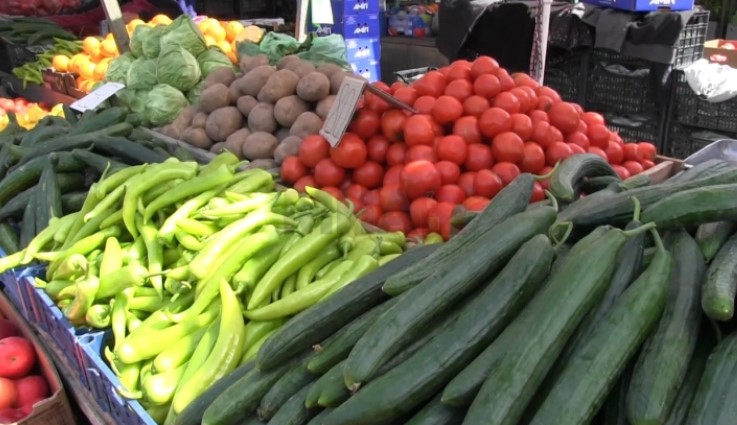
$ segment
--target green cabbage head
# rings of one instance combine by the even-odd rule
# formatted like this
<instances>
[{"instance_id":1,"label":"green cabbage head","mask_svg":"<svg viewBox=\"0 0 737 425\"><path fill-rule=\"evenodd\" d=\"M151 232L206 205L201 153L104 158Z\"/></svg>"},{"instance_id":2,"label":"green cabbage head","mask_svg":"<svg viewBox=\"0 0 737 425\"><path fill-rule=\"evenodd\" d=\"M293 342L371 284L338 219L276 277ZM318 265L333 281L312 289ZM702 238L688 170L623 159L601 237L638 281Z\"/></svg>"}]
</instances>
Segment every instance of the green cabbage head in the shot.
<instances>
[{"instance_id":1,"label":"green cabbage head","mask_svg":"<svg viewBox=\"0 0 737 425\"><path fill-rule=\"evenodd\" d=\"M158 126L169 124L174 121L181 111L190 104L184 94L179 90L167 84L158 84L149 92L147 97L146 112L147 117L153 125Z\"/></svg>"},{"instance_id":2,"label":"green cabbage head","mask_svg":"<svg viewBox=\"0 0 737 425\"><path fill-rule=\"evenodd\" d=\"M143 56L143 46L144 40L146 40L152 29L145 25L138 25L134 30L131 36L130 43L130 52L137 58Z\"/></svg>"},{"instance_id":3,"label":"green cabbage head","mask_svg":"<svg viewBox=\"0 0 737 425\"><path fill-rule=\"evenodd\" d=\"M115 82L126 84L129 66L137 59L129 52L127 52L114 59L110 64L107 70L105 78L106 81Z\"/></svg>"},{"instance_id":4,"label":"green cabbage head","mask_svg":"<svg viewBox=\"0 0 737 425\"><path fill-rule=\"evenodd\" d=\"M161 49L161 40L163 36L168 32L168 27L163 25L159 25L150 29L147 37L143 40L142 47L143 56L144 56L148 59L155 59L159 56Z\"/></svg>"},{"instance_id":5,"label":"green cabbage head","mask_svg":"<svg viewBox=\"0 0 737 425\"><path fill-rule=\"evenodd\" d=\"M188 15L184 14L175 19L168 27L168 31L161 39L161 46L162 50L167 46L175 45L183 48L195 56L199 55L207 48L204 37L200 31Z\"/></svg>"},{"instance_id":6,"label":"green cabbage head","mask_svg":"<svg viewBox=\"0 0 737 425\"><path fill-rule=\"evenodd\" d=\"M156 71L159 83L167 84L183 92L190 90L201 80L202 74L198 63L195 57L186 50L180 47L174 46L167 46L162 51L157 60Z\"/></svg>"},{"instance_id":7,"label":"green cabbage head","mask_svg":"<svg viewBox=\"0 0 737 425\"><path fill-rule=\"evenodd\" d=\"M185 95L188 99L189 103L193 105L198 103L202 89L202 87L204 84L204 80L201 80L196 86L185 93Z\"/></svg>"},{"instance_id":8,"label":"green cabbage head","mask_svg":"<svg viewBox=\"0 0 737 425\"><path fill-rule=\"evenodd\" d=\"M205 77L214 70L223 67L229 67L233 68L233 64L227 56L217 47L211 47L196 57L203 75Z\"/></svg>"},{"instance_id":9,"label":"green cabbage head","mask_svg":"<svg viewBox=\"0 0 737 425\"><path fill-rule=\"evenodd\" d=\"M115 93L117 98L120 103L134 113L145 115L147 99L147 92L144 90L137 90L126 88Z\"/></svg>"},{"instance_id":10,"label":"green cabbage head","mask_svg":"<svg viewBox=\"0 0 737 425\"><path fill-rule=\"evenodd\" d=\"M135 60L130 66L128 70L126 84L127 87L135 90L147 90L152 88L158 83L157 76L157 70L156 61L147 59L142 57Z\"/></svg>"}]
</instances>

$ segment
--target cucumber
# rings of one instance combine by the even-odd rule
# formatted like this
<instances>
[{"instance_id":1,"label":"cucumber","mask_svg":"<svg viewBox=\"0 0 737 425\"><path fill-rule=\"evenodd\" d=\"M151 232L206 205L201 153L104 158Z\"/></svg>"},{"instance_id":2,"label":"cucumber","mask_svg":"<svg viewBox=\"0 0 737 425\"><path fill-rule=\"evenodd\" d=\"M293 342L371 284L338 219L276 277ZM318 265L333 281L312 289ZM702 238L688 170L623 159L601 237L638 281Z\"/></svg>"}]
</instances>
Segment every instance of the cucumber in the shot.
<instances>
[{"instance_id":1,"label":"cucumber","mask_svg":"<svg viewBox=\"0 0 737 425\"><path fill-rule=\"evenodd\" d=\"M326 417L334 410L329 408L328 409L324 409L311 420L309 421L307 425L323 425L324 422L323 422Z\"/></svg>"},{"instance_id":2,"label":"cucumber","mask_svg":"<svg viewBox=\"0 0 737 425\"><path fill-rule=\"evenodd\" d=\"M415 415L405 424L408 425L459 425L462 423L465 413L463 409L447 406L441 402L440 397L437 397L429 402Z\"/></svg>"},{"instance_id":3,"label":"cucumber","mask_svg":"<svg viewBox=\"0 0 737 425\"><path fill-rule=\"evenodd\" d=\"M729 238L725 244L721 247L708 268L702 287L701 294L701 301L702 307L707 316L715 320L722 321L730 320L734 315L735 294L737 293L737 233Z\"/></svg>"},{"instance_id":4,"label":"cucumber","mask_svg":"<svg viewBox=\"0 0 737 425\"><path fill-rule=\"evenodd\" d=\"M578 198L585 178L606 176L615 177L617 174L608 162L603 158L596 154L586 154L574 155L561 162L552 174L548 189L553 196L561 201L569 203Z\"/></svg>"},{"instance_id":5,"label":"cucumber","mask_svg":"<svg viewBox=\"0 0 737 425\"><path fill-rule=\"evenodd\" d=\"M628 389L631 367L627 367L604 402L599 414L600 420L591 422L600 425L630 425L627 419L626 408L626 398Z\"/></svg>"},{"instance_id":6,"label":"cucumber","mask_svg":"<svg viewBox=\"0 0 737 425\"><path fill-rule=\"evenodd\" d=\"M711 261L717 253L719 249L737 230L737 223L726 221L717 221L719 222L705 223L698 227L695 237L698 244L707 262Z\"/></svg>"},{"instance_id":7,"label":"cucumber","mask_svg":"<svg viewBox=\"0 0 737 425\"><path fill-rule=\"evenodd\" d=\"M307 394L311 387L311 384L307 384L295 394L288 399L279 409L268 423L272 425L303 425L308 423L312 417L318 413L317 409L307 408L305 402Z\"/></svg>"},{"instance_id":8,"label":"cucumber","mask_svg":"<svg viewBox=\"0 0 737 425\"><path fill-rule=\"evenodd\" d=\"M7 201L0 210L0 221L10 217L18 217L22 214L25 207L35 190L37 186L33 186L19 193ZM77 173L58 173L57 178L59 188L63 193L74 189L84 189L84 175Z\"/></svg>"},{"instance_id":9,"label":"cucumber","mask_svg":"<svg viewBox=\"0 0 737 425\"><path fill-rule=\"evenodd\" d=\"M21 249L25 249L37 233L36 218L35 213L37 197L32 196L25 208L21 223L19 239Z\"/></svg>"},{"instance_id":10,"label":"cucumber","mask_svg":"<svg viewBox=\"0 0 737 425\"><path fill-rule=\"evenodd\" d=\"M589 424L624 370L629 360L633 358L649 334L656 326L665 306L673 267L673 258L657 238L658 251L651 264L623 294L602 321L598 323L590 338L577 350L555 383L542 405L536 412L529 425L582 425ZM486 396L489 392L496 393L495 388L490 388L493 382L490 377L469 410L466 421L469 425L484 423L480 413L490 413L496 415L496 411L489 409L498 403ZM500 421L489 421L485 424L511 423L512 417L508 416Z\"/></svg>"},{"instance_id":11,"label":"cucumber","mask_svg":"<svg viewBox=\"0 0 737 425\"><path fill-rule=\"evenodd\" d=\"M685 425L733 425L737 416L737 382L735 378L737 374L737 334L733 334L719 343L707 360L705 369L690 407Z\"/></svg>"},{"instance_id":12,"label":"cucumber","mask_svg":"<svg viewBox=\"0 0 737 425\"><path fill-rule=\"evenodd\" d=\"M642 222L655 222L659 229L671 229L683 226L699 225L716 221L737 219L737 184L722 184L695 188L675 193L665 197L644 210L642 214Z\"/></svg>"},{"instance_id":13,"label":"cucumber","mask_svg":"<svg viewBox=\"0 0 737 425\"><path fill-rule=\"evenodd\" d=\"M259 417L264 420L269 420L280 407L293 395L306 385L315 380L316 376L307 369L307 364L314 354L310 353L309 355L305 355L303 359L281 377L268 391L261 400L257 412Z\"/></svg>"},{"instance_id":14,"label":"cucumber","mask_svg":"<svg viewBox=\"0 0 737 425\"><path fill-rule=\"evenodd\" d=\"M582 183L581 191L589 195L608 188L612 184L619 184L622 180L617 176L595 176L597 177L586 178Z\"/></svg>"},{"instance_id":15,"label":"cucumber","mask_svg":"<svg viewBox=\"0 0 737 425\"><path fill-rule=\"evenodd\" d=\"M429 245L413 249L369 274L346 286L325 300L298 314L269 338L260 349L257 358L257 365L262 370L269 370L281 365L298 353L322 341L365 312L389 297L381 291L381 286L388 277L430 254L437 249L439 245Z\"/></svg>"},{"instance_id":16,"label":"cucumber","mask_svg":"<svg viewBox=\"0 0 737 425\"><path fill-rule=\"evenodd\" d=\"M50 138L66 134L69 130L69 125L65 126L59 125L50 125L52 126L40 127L28 132L21 140L19 146L24 147L32 147L36 144Z\"/></svg>"},{"instance_id":17,"label":"cucumber","mask_svg":"<svg viewBox=\"0 0 737 425\"><path fill-rule=\"evenodd\" d=\"M687 373L679 390L672 408L664 425L687 425L685 421L692 401L695 395L706 366L707 360L714 346L714 342L710 332L702 329L701 336L695 350L693 357L690 362Z\"/></svg>"},{"instance_id":18,"label":"cucumber","mask_svg":"<svg viewBox=\"0 0 737 425\"><path fill-rule=\"evenodd\" d=\"M318 406L325 407L336 407L351 395L343 383L343 373L345 361L341 361L314 382L311 386L306 395L305 404L308 408L314 408ZM331 394L325 394L326 390ZM340 388L346 391L341 392ZM326 398L322 397L324 393Z\"/></svg>"},{"instance_id":19,"label":"cucumber","mask_svg":"<svg viewBox=\"0 0 737 425\"><path fill-rule=\"evenodd\" d=\"M139 143L133 142L123 137L103 136L96 139L94 146L95 151L101 152L111 156L118 157L131 164L156 163L163 162L170 157L147 148Z\"/></svg>"},{"instance_id":20,"label":"cucumber","mask_svg":"<svg viewBox=\"0 0 737 425\"><path fill-rule=\"evenodd\" d=\"M24 190L36 185L43 171L44 166L49 160L49 156L46 155L30 161L10 172L0 181L0 205L4 205L8 200ZM83 168L83 164L72 157L70 153L58 153L58 161L56 171L61 173L65 172L78 171Z\"/></svg>"},{"instance_id":21,"label":"cucumber","mask_svg":"<svg viewBox=\"0 0 737 425\"><path fill-rule=\"evenodd\" d=\"M697 243L684 229L673 234L674 238L669 248L674 260L674 265L665 310L656 329L645 344L635 365L629 387L627 402L628 419L634 425L663 424L672 408L679 388L685 376L697 342L701 319L700 286L706 269L704 259Z\"/></svg>"},{"instance_id":22,"label":"cucumber","mask_svg":"<svg viewBox=\"0 0 737 425\"><path fill-rule=\"evenodd\" d=\"M381 423L408 413L435 394L492 341L524 306L542 285L550 269L554 254L551 243L545 235L538 235L526 242L495 278L453 315L455 320L443 331L408 359L373 381L333 412L326 421L331 424L366 424Z\"/></svg>"},{"instance_id":23,"label":"cucumber","mask_svg":"<svg viewBox=\"0 0 737 425\"><path fill-rule=\"evenodd\" d=\"M4 251L6 255L9 255L19 251L20 249L20 244L18 232L7 222L0 222L0 248Z\"/></svg>"},{"instance_id":24,"label":"cucumber","mask_svg":"<svg viewBox=\"0 0 737 425\"><path fill-rule=\"evenodd\" d=\"M82 117L72 128L68 135L81 135L94 132L100 129L103 129L124 122L128 114L126 108L120 107L112 107L103 110L91 115L82 115Z\"/></svg>"},{"instance_id":25,"label":"cucumber","mask_svg":"<svg viewBox=\"0 0 737 425\"><path fill-rule=\"evenodd\" d=\"M458 251L464 247L478 240L483 238L483 233L507 218L526 209L534 186L534 178L531 174L523 173L513 180L510 184L500 191L481 213L473 220L463 227L459 233L443 244L442 248L418 262L411 267L407 267L387 280L382 289L393 297L415 286L436 272L441 272L451 265L463 260Z\"/></svg>"},{"instance_id":26,"label":"cucumber","mask_svg":"<svg viewBox=\"0 0 737 425\"><path fill-rule=\"evenodd\" d=\"M465 295L472 291L499 270L514 254L520 246L533 237L546 232L556 217L555 209L546 207L517 214L504 220L490 229L479 229L480 238L458 249L456 253L466 260L456 264L448 264L418 285L407 291L407 296L401 300L380 317L358 341L348 357L345 374L346 383L350 388L355 389L372 378L381 365L401 349L400 341L418 337L424 326L432 321L434 317L449 310Z\"/></svg>"},{"instance_id":27,"label":"cucumber","mask_svg":"<svg viewBox=\"0 0 737 425\"><path fill-rule=\"evenodd\" d=\"M62 216L61 190L56 179L55 165L57 158L55 154L51 154L49 160L49 162L45 165L41 175L35 192L36 202L36 225L39 231L47 227L51 218L57 218Z\"/></svg>"},{"instance_id":28,"label":"cucumber","mask_svg":"<svg viewBox=\"0 0 737 425\"><path fill-rule=\"evenodd\" d=\"M63 194L61 198L62 206L62 210L64 215L76 212L81 210L85 200L87 196L87 192L72 192Z\"/></svg>"},{"instance_id":29,"label":"cucumber","mask_svg":"<svg viewBox=\"0 0 737 425\"><path fill-rule=\"evenodd\" d=\"M73 130L61 138L50 139L31 148L23 154L19 164L26 163L34 159L54 152L69 151L76 149L84 149L93 145L104 136L113 135L124 135L130 132L132 125L125 123L118 123L109 127L105 127L89 133L72 135Z\"/></svg>"},{"instance_id":30,"label":"cucumber","mask_svg":"<svg viewBox=\"0 0 737 425\"><path fill-rule=\"evenodd\" d=\"M265 425L266 423L261 421L257 416L252 416L242 420L239 424L242 425Z\"/></svg>"},{"instance_id":31,"label":"cucumber","mask_svg":"<svg viewBox=\"0 0 737 425\"><path fill-rule=\"evenodd\" d=\"M128 166L128 165L94 153L84 149L76 149L72 151L73 156L95 170L100 175L107 172L109 176L112 173Z\"/></svg>"},{"instance_id":32,"label":"cucumber","mask_svg":"<svg viewBox=\"0 0 737 425\"><path fill-rule=\"evenodd\" d=\"M675 183L699 179L712 176L728 170L733 167L731 164L726 161L719 159L712 159L696 165L688 169L686 169L672 176L666 180L666 183Z\"/></svg>"}]
</instances>

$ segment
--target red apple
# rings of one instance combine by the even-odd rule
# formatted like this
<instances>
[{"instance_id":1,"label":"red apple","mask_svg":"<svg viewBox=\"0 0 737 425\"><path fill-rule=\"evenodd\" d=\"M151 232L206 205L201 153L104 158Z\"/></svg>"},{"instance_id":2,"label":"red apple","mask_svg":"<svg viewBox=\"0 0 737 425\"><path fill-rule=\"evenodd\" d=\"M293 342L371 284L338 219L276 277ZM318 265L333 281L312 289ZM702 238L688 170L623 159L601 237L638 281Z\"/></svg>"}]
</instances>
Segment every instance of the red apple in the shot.
<instances>
[{"instance_id":1,"label":"red apple","mask_svg":"<svg viewBox=\"0 0 737 425\"><path fill-rule=\"evenodd\" d=\"M15 423L21 420L26 416L21 409L13 408L5 408L0 410L0 424L6 424Z\"/></svg>"},{"instance_id":2,"label":"red apple","mask_svg":"<svg viewBox=\"0 0 737 425\"><path fill-rule=\"evenodd\" d=\"M16 405L18 394L17 389L14 382L12 380L4 378L0 378L0 409L5 409Z\"/></svg>"},{"instance_id":3,"label":"red apple","mask_svg":"<svg viewBox=\"0 0 737 425\"><path fill-rule=\"evenodd\" d=\"M6 319L0 319L0 339L4 339L4 338L12 336L19 336L20 334L18 329L13 323Z\"/></svg>"},{"instance_id":4,"label":"red apple","mask_svg":"<svg viewBox=\"0 0 737 425\"><path fill-rule=\"evenodd\" d=\"M17 406L31 405L37 401L45 399L49 394L49 388L47 382L42 376L36 375L32 375L16 380L15 383L18 393L17 402Z\"/></svg>"},{"instance_id":5,"label":"red apple","mask_svg":"<svg viewBox=\"0 0 737 425\"><path fill-rule=\"evenodd\" d=\"M35 350L32 344L26 338L14 336L5 338L0 340L0 377L15 379L20 378L28 374L35 364Z\"/></svg>"}]
</instances>

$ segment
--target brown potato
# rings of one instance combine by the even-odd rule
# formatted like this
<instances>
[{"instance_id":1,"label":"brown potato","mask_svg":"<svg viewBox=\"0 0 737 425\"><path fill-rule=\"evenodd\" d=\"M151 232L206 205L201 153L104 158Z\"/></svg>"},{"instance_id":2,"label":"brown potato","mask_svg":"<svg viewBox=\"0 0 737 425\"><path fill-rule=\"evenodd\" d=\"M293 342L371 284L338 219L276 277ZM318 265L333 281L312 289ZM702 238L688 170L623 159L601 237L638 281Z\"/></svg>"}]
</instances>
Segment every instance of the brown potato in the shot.
<instances>
[{"instance_id":1,"label":"brown potato","mask_svg":"<svg viewBox=\"0 0 737 425\"><path fill-rule=\"evenodd\" d=\"M229 88L225 85L221 83L216 83L202 91L199 100L199 106L201 110L207 113L211 113L217 109L228 106L230 105L229 94Z\"/></svg>"},{"instance_id":2,"label":"brown potato","mask_svg":"<svg viewBox=\"0 0 737 425\"><path fill-rule=\"evenodd\" d=\"M316 109L316 113L322 120L326 120L330 110L332 107L336 99L336 95L330 95L317 103Z\"/></svg>"},{"instance_id":3,"label":"brown potato","mask_svg":"<svg viewBox=\"0 0 737 425\"><path fill-rule=\"evenodd\" d=\"M160 131L163 134L169 137L176 139L180 139L181 135L181 130L179 129L172 123L161 128Z\"/></svg>"},{"instance_id":4,"label":"brown potato","mask_svg":"<svg viewBox=\"0 0 737 425\"><path fill-rule=\"evenodd\" d=\"M253 70L246 74L238 80L240 91L242 95L257 96L259 92L264 86L272 75L276 72L272 66L268 65L264 65L253 69Z\"/></svg>"},{"instance_id":5,"label":"brown potato","mask_svg":"<svg viewBox=\"0 0 737 425\"><path fill-rule=\"evenodd\" d=\"M285 139L290 136L290 129L288 128L279 128L274 134L277 139L280 143Z\"/></svg>"},{"instance_id":6,"label":"brown potato","mask_svg":"<svg viewBox=\"0 0 737 425\"><path fill-rule=\"evenodd\" d=\"M211 148L210 147L210 152L217 154L221 153L226 149L225 142L219 142L214 144L213 144Z\"/></svg>"},{"instance_id":7,"label":"brown potato","mask_svg":"<svg viewBox=\"0 0 737 425\"><path fill-rule=\"evenodd\" d=\"M289 69L299 76L301 78L313 72L316 72L315 66L308 62L304 61L295 62L295 64L286 69Z\"/></svg>"},{"instance_id":8,"label":"brown potato","mask_svg":"<svg viewBox=\"0 0 737 425\"><path fill-rule=\"evenodd\" d=\"M274 72L258 94L257 98L261 102L274 104L281 98L295 94L295 93L299 78L295 73L289 70L284 69Z\"/></svg>"},{"instance_id":9,"label":"brown potato","mask_svg":"<svg viewBox=\"0 0 737 425\"><path fill-rule=\"evenodd\" d=\"M240 90L239 79L236 79L230 84L229 89L229 101L231 105L234 105L237 101L241 94Z\"/></svg>"},{"instance_id":10,"label":"brown potato","mask_svg":"<svg viewBox=\"0 0 737 425\"><path fill-rule=\"evenodd\" d=\"M286 69L290 68L290 64L297 62L301 62L303 60L302 59L295 55L288 55L283 57L277 62L276 66L277 70Z\"/></svg>"},{"instance_id":11,"label":"brown potato","mask_svg":"<svg viewBox=\"0 0 737 425\"><path fill-rule=\"evenodd\" d=\"M242 157L242 147L244 143L248 136L250 136L251 132L248 128L243 128L238 130L229 136L228 137L225 142L225 149L233 153L239 157Z\"/></svg>"},{"instance_id":12,"label":"brown potato","mask_svg":"<svg viewBox=\"0 0 737 425\"><path fill-rule=\"evenodd\" d=\"M205 79L203 85L203 90L217 83L223 84L227 87L236 79L236 75L232 68L226 67L222 67L214 70L210 72Z\"/></svg>"},{"instance_id":13,"label":"brown potato","mask_svg":"<svg viewBox=\"0 0 737 425\"><path fill-rule=\"evenodd\" d=\"M303 112L297 119L290 129L290 134L303 139L309 135L318 134L323 125L323 121L319 116L312 112Z\"/></svg>"},{"instance_id":14,"label":"brown potato","mask_svg":"<svg viewBox=\"0 0 737 425\"><path fill-rule=\"evenodd\" d=\"M274 117L274 106L266 103L259 103L251 110L248 116L248 127L255 132L261 131L273 134L279 126Z\"/></svg>"},{"instance_id":15,"label":"brown potato","mask_svg":"<svg viewBox=\"0 0 737 425\"><path fill-rule=\"evenodd\" d=\"M285 97L278 100L274 108L274 117L279 124L285 127L291 127L299 115L310 110L310 106L296 95L293 95Z\"/></svg>"},{"instance_id":16,"label":"brown potato","mask_svg":"<svg viewBox=\"0 0 737 425\"><path fill-rule=\"evenodd\" d=\"M252 96L245 95L238 98L236 105L240 112L246 117L250 114L251 110L259 103L257 99Z\"/></svg>"},{"instance_id":17,"label":"brown potato","mask_svg":"<svg viewBox=\"0 0 737 425\"><path fill-rule=\"evenodd\" d=\"M255 132L247 137L242 147L242 153L245 158L250 160L265 159L273 159L274 151L278 145L278 141L273 134L265 132Z\"/></svg>"},{"instance_id":18,"label":"brown potato","mask_svg":"<svg viewBox=\"0 0 737 425\"><path fill-rule=\"evenodd\" d=\"M323 63L316 68L316 71L321 73L329 77L338 72L342 72L343 70L344 69L339 66L331 63Z\"/></svg>"},{"instance_id":19,"label":"brown potato","mask_svg":"<svg viewBox=\"0 0 737 425\"><path fill-rule=\"evenodd\" d=\"M337 94L339 90L342 83L346 76L353 75L347 72L335 72L330 78L330 94Z\"/></svg>"},{"instance_id":20,"label":"brown potato","mask_svg":"<svg viewBox=\"0 0 737 425\"><path fill-rule=\"evenodd\" d=\"M192 120L191 127L196 128L205 128L206 123L208 116L206 113L202 112L198 112L193 116Z\"/></svg>"},{"instance_id":21,"label":"brown potato","mask_svg":"<svg viewBox=\"0 0 737 425\"><path fill-rule=\"evenodd\" d=\"M277 165L281 165L284 159L289 156L294 156L298 155L302 139L296 136L290 136L285 139L279 143L274 152L274 159Z\"/></svg>"},{"instance_id":22,"label":"brown potato","mask_svg":"<svg viewBox=\"0 0 737 425\"><path fill-rule=\"evenodd\" d=\"M242 127L243 121L243 116L236 107L229 106L223 108L217 109L208 116L205 127L205 130L208 137L215 142L225 141L227 137Z\"/></svg>"},{"instance_id":23,"label":"brown potato","mask_svg":"<svg viewBox=\"0 0 737 425\"><path fill-rule=\"evenodd\" d=\"M308 102L317 102L323 99L329 95L331 86L329 78L323 74L318 72L312 72L302 77L298 83L296 90L297 95L302 99Z\"/></svg>"},{"instance_id":24,"label":"brown potato","mask_svg":"<svg viewBox=\"0 0 737 425\"><path fill-rule=\"evenodd\" d=\"M205 130L201 128L187 128L182 134L182 140L196 147L204 149L208 149L212 147L213 142L207 135Z\"/></svg>"},{"instance_id":25,"label":"brown potato","mask_svg":"<svg viewBox=\"0 0 737 425\"><path fill-rule=\"evenodd\" d=\"M176 119L175 122L182 130L191 125L193 119L197 112L197 106L189 106L182 110Z\"/></svg>"},{"instance_id":26,"label":"brown potato","mask_svg":"<svg viewBox=\"0 0 737 425\"><path fill-rule=\"evenodd\" d=\"M278 168L276 163L273 159L270 158L266 159L258 159L250 162L247 168L259 168L267 170L272 170Z\"/></svg>"},{"instance_id":27,"label":"brown potato","mask_svg":"<svg viewBox=\"0 0 737 425\"><path fill-rule=\"evenodd\" d=\"M264 65L269 65L269 61L268 57L264 54L259 54L259 55L248 57L250 56L245 56L240 59L239 63L239 67L242 73L246 74L257 67Z\"/></svg>"}]
</instances>

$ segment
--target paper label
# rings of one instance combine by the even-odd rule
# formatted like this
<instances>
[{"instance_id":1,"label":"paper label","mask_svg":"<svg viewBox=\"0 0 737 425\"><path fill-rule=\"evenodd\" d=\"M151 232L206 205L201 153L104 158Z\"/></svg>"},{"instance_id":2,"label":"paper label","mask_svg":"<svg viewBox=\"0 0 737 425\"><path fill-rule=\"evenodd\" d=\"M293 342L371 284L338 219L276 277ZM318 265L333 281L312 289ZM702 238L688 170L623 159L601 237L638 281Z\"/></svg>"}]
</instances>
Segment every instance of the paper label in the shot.
<instances>
[{"instance_id":1,"label":"paper label","mask_svg":"<svg viewBox=\"0 0 737 425\"><path fill-rule=\"evenodd\" d=\"M97 108L98 106L124 88L126 88L124 84L114 82L110 82L104 84L80 99L71 104L70 107L78 111L83 112Z\"/></svg>"},{"instance_id":2,"label":"paper label","mask_svg":"<svg viewBox=\"0 0 737 425\"><path fill-rule=\"evenodd\" d=\"M320 133L329 143L333 147L338 146L350 123L356 110L358 102L366 86L366 82L364 80L351 77L345 77L341 85L335 101L328 114Z\"/></svg>"},{"instance_id":3,"label":"paper label","mask_svg":"<svg viewBox=\"0 0 737 425\"><path fill-rule=\"evenodd\" d=\"M334 18L332 8L331 0L311 0L311 20L313 24L319 24L334 25Z\"/></svg>"}]
</instances>

